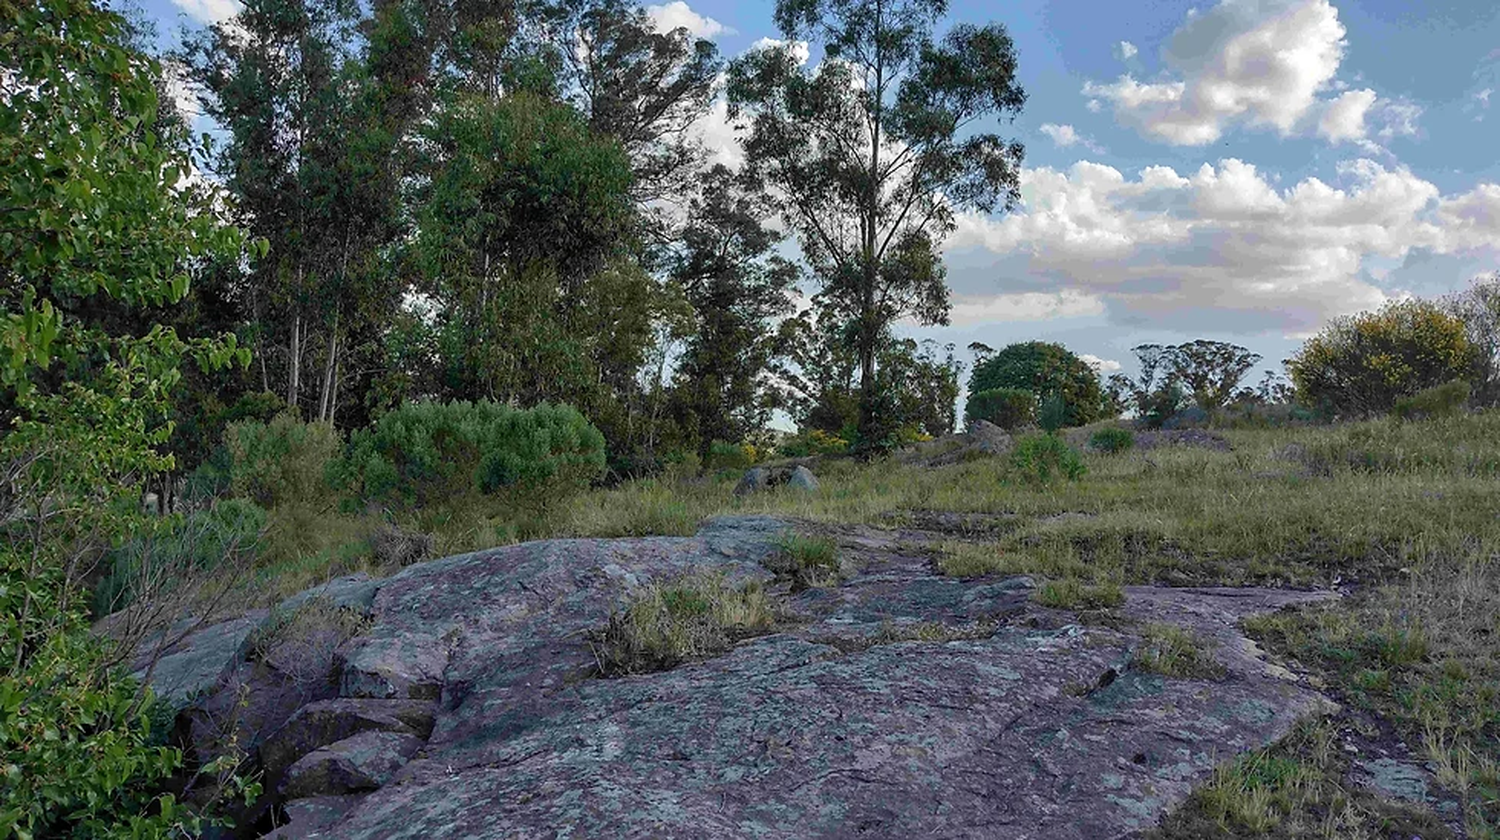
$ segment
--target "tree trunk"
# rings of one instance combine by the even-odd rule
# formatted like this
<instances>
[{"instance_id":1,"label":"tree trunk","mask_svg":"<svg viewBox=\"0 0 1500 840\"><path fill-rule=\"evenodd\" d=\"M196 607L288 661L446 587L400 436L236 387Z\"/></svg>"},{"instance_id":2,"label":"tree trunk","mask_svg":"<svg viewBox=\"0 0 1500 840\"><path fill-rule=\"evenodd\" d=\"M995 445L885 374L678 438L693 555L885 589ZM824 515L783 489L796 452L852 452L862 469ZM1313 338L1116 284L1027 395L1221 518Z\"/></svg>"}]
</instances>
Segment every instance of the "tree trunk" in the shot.
<instances>
[{"instance_id":1,"label":"tree trunk","mask_svg":"<svg viewBox=\"0 0 1500 840\"><path fill-rule=\"evenodd\" d=\"M329 335L319 399L318 422L331 422L336 363L339 350L339 317L336 312L333 325Z\"/></svg>"},{"instance_id":2,"label":"tree trunk","mask_svg":"<svg viewBox=\"0 0 1500 840\"><path fill-rule=\"evenodd\" d=\"M295 312L293 316L289 349L287 400L289 408L296 409L299 400L300 382L300 365L302 350L301 344L302 340L300 312Z\"/></svg>"}]
</instances>

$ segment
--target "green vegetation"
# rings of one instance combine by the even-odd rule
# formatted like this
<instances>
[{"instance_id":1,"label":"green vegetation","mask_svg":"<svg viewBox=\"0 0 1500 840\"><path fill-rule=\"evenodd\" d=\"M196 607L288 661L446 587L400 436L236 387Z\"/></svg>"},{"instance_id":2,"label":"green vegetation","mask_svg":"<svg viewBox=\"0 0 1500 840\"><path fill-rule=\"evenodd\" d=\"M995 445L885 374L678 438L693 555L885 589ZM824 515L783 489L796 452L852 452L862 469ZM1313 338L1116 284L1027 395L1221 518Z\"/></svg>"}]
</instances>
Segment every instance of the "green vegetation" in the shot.
<instances>
[{"instance_id":1,"label":"green vegetation","mask_svg":"<svg viewBox=\"0 0 1500 840\"><path fill-rule=\"evenodd\" d=\"M779 541L779 554L765 561L764 565L772 572L791 581L794 590L825 587L837 585L843 579L843 571L837 544L829 537L804 535L789 532Z\"/></svg>"},{"instance_id":2,"label":"green vegetation","mask_svg":"<svg viewBox=\"0 0 1500 840\"><path fill-rule=\"evenodd\" d=\"M1116 583L1085 584L1074 578L1066 578L1061 580L1044 582L1038 587L1035 597L1036 602L1044 606L1079 611L1115 608L1124 603L1125 597L1122 588Z\"/></svg>"},{"instance_id":3,"label":"green vegetation","mask_svg":"<svg viewBox=\"0 0 1500 840\"><path fill-rule=\"evenodd\" d=\"M1286 364L1301 400L1337 417L1363 417L1391 411L1397 400L1454 380L1466 380L1475 374L1481 361L1479 350L1470 342L1465 321L1429 301L1416 300L1391 303L1381 310L1338 319L1312 338Z\"/></svg>"},{"instance_id":4,"label":"green vegetation","mask_svg":"<svg viewBox=\"0 0 1500 840\"><path fill-rule=\"evenodd\" d=\"M996 389L1015 389L1030 392L1036 399L1039 406L1044 406L1049 398L1055 396L1061 401L1063 414L1060 425L1080 426L1101 418L1107 413L1105 395L1095 369L1060 344L1032 341L1010 345L976 364L969 382L969 393L976 394Z\"/></svg>"},{"instance_id":5,"label":"green vegetation","mask_svg":"<svg viewBox=\"0 0 1500 840\"><path fill-rule=\"evenodd\" d=\"M1117 427L1107 427L1096 431L1089 437L1089 446L1094 450L1108 454L1119 454L1132 448L1135 444L1135 435L1131 430Z\"/></svg>"},{"instance_id":6,"label":"green vegetation","mask_svg":"<svg viewBox=\"0 0 1500 840\"><path fill-rule=\"evenodd\" d=\"M1006 430L1018 428L1034 421L1036 416L1037 398L1031 391L1017 388L995 388L971 393L966 404L965 413L966 421L984 420Z\"/></svg>"},{"instance_id":7,"label":"green vegetation","mask_svg":"<svg viewBox=\"0 0 1500 840\"><path fill-rule=\"evenodd\" d=\"M1463 410L1471 395L1471 389L1468 381L1456 380L1422 390L1413 396L1400 398L1394 403L1392 414L1400 420L1411 420L1424 418L1451 417Z\"/></svg>"},{"instance_id":8,"label":"green vegetation","mask_svg":"<svg viewBox=\"0 0 1500 840\"><path fill-rule=\"evenodd\" d=\"M1046 484L1060 478L1075 482L1084 475L1087 468L1080 454L1059 437L1053 434L1026 435L1016 441L1010 457L1016 475L1023 480L1035 484Z\"/></svg>"},{"instance_id":9,"label":"green vegetation","mask_svg":"<svg viewBox=\"0 0 1500 840\"><path fill-rule=\"evenodd\" d=\"M1212 679L1222 675L1225 669L1213 658L1212 644L1177 626L1160 624L1149 624L1140 629L1141 645L1134 655L1133 666L1141 670L1170 677Z\"/></svg>"},{"instance_id":10,"label":"green vegetation","mask_svg":"<svg viewBox=\"0 0 1500 840\"><path fill-rule=\"evenodd\" d=\"M720 572L703 572L648 585L631 596L623 609L611 616L607 624L590 638L600 676L624 676L668 669L684 662L721 653L739 640L771 632L779 618L779 610L760 584L752 582L732 586Z\"/></svg>"}]
</instances>

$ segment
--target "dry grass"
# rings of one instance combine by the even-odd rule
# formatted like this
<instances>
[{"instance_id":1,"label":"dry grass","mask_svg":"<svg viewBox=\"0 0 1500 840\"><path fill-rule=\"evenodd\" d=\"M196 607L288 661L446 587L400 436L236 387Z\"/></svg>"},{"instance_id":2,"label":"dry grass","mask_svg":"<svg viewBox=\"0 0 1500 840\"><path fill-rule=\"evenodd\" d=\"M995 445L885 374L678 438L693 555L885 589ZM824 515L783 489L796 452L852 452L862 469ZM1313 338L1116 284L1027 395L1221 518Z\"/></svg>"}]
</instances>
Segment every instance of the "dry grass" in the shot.
<instances>
[{"instance_id":1,"label":"dry grass","mask_svg":"<svg viewBox=\"0 0 1500 840\"><path fill-rule=\"evenodd\" d=\"M726 651L737 641L771 632L779 620L780 610L757 581L732 586L721 572L700 572L643 587L590 638L600 676L620 676L666 670L687 661L709 657Z\"/></svg>"},{"instance_id":2,"label":"dry grass","mask_svg":"<svg viewBox=\"0 0 1500 840\"><path fill-rule=\"evenodd\" d=\"M1141 643L1133 657L1133 666L1140 670L1178 678L1217 679L1223 676L1224 669L1214 656L1213 649L1217 646L1212 641L1203 639L1180 627L1166 624L1148 624L1141 628Z\"/></svg>"}]
</instances>

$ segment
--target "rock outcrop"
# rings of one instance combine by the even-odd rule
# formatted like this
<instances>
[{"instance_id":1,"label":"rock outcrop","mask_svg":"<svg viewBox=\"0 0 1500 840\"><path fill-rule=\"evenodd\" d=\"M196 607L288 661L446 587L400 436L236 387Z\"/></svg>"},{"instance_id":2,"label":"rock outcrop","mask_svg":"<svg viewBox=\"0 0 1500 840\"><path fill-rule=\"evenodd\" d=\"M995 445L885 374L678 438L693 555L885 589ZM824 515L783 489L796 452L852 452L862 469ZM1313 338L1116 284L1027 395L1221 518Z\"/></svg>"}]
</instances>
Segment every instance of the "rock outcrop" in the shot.
<instances>
[{"instance_id":1,"label":"rock outcrop","mask_svg":"<svg viewBox=\"0 0 1500 840\"><path fill-rule=\"evenodd\" d=\"M1149 828L1222 760L1279 738L1301 717L1326 709L1326 699L1265 657L1235 629L1241 617L1328 596L1290 591L1132 588L1111 626L1085 625L1070 613L1035 606L1028 578L955 579L936 575L911 533L858 529L832 531L857 572L838 587L792 592L763 567L790 523L762 517L711 519L696 537L551 541L507 547L413 565L384 581L345 581L316 601L363 614L358 634L340 643L327 678L302 701L280 693L248 742L267 774L268 806L254 823L278 837L392 838L668 837L689 838L897 837L1116 838ZM706 568L721 570L733 581L762 581L783 601L790 617L779 632L742 642L725 655L651 675L599 679L587 637L640 584ZM1223 667L1215 680L1167 678L1136 667L1137 627L1149 622L1185 625ZM227 692L282 690L244 675L276 656L249 661L242 650L224 661L217 687L195 705L200 714Z\"/></svg>"}]
</instances>

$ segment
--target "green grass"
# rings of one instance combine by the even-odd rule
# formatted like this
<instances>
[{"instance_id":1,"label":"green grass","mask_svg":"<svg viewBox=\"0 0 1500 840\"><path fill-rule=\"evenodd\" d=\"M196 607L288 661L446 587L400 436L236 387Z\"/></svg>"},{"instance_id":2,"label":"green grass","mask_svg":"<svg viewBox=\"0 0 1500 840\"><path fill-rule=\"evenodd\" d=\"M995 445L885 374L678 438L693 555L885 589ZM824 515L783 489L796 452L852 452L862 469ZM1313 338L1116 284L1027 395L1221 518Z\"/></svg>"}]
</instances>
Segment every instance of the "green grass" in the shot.
<instances>
[{"instance_id":1,"label":"green grass","mask_svg":"<svg viewBox=\"0 0 1500 840\"><path fill-rule=\"evenodd\" d=\"M809 535L787 532L779 541L777 554L762 562L770 571L789 580L794 591L835 586L843 579L843 570L838 547L832 539L825 536Z\"/></svg>"},{"instance_id":2,"label":"green grass","mask_svg":"<svg viewBox=\"0 0 1500 840\"><path fill-rule=\"evenodd\" d=\"M1224 669L1215 658L1213 650L1216 646L1212 641L1203 639L1180 627L1166 624L1149 624L1141 628L1141 642L1133 657L1133 666L1140 670L1178 678L1216 679L1223 675Z\"/></svg>"},{"instance_id":3,"label":"green grass","mask_svg":"<svg viewBox=\"0 0 1500 840\"><path fill-rule=\"evenodd\" d=\"M702 572L644 586L590 638L600 676L621 676L666 670L684 662L720 654L739 640L772 632L782 613L760 583L748 582L737 586L729 583L721 572Z\"/></svg>"}]
</instances>

